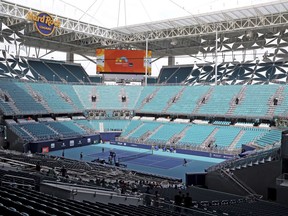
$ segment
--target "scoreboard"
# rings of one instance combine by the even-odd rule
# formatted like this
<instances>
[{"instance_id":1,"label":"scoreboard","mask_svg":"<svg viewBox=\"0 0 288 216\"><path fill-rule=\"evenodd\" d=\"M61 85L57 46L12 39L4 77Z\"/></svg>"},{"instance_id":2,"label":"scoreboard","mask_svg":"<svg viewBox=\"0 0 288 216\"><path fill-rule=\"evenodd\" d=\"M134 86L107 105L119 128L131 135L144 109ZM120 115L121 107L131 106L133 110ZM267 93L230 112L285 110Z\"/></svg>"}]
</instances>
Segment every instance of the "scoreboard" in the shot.
<instances>
[{"instance_id":1,"label":"scoreboard","mask_svg":"<svg viewBox=\"0 0 288 216\"><path fill-rule=\"evenodd\" d=\"M111 50L103 49L97 49L96 51L97 63L97 72L100 73L123 74L145 74L146 62L145 63L146 55L146 51L144 50L122 50L114 49L116 50L109 49ZM151 51L148 51L147 60L147 74L150 75L151 73Z\"/></svg>"}]
</instances>

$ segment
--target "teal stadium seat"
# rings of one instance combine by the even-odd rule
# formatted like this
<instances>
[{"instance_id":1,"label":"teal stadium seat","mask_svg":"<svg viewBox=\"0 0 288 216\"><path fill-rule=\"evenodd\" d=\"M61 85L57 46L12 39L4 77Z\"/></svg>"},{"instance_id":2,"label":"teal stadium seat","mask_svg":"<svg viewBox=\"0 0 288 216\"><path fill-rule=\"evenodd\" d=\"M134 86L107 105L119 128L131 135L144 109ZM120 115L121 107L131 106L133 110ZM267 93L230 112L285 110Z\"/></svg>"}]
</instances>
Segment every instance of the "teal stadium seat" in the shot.
<instances>
[{"instance_id":1,"label":"teal stadium seat","mask_svg":"<svg viewBox=\"0 0 288 216\"><path fill-rule=\"evenodd\" d=\"M186 86L184 90L180 96L176 103L172 103L172 105L168 108L166 112L171 114L175 113L180 114L191 114L196 107L197 106L197 102L205 95L210 87L211 86Z\"/></svg>"},{"instance_id":2,"label":"teal stadium seat","mask_svg":"<svg viewBox=\"0 0 288 216\"><path fill-rule=\"evenodd\" d=\"M237 107L233 113L234 116L245 117L253 116L256 117L264 117L267 113L269 106L269 98L271 98L275 93L279 85L246 85L246 90L244 94L244 97Z\"/></svg>"}]
</instances>

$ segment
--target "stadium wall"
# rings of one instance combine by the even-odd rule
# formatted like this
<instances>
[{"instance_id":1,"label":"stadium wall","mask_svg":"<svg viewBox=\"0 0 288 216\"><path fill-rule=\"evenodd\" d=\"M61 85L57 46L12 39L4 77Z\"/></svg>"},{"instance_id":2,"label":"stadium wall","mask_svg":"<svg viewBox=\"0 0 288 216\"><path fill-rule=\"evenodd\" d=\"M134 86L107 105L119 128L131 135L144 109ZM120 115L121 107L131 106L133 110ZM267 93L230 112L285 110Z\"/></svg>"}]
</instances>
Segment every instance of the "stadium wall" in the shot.
<instances>
[{"instance_id":1,"label":"stadium wall","mask_svg":"<svg viewBox=\"0 0 288 216\"><path fill-rule=\"evenodd\" d=\"M33 153L37 152L38 153L54 151L58 150L63 149L78 147L92 144L101 142L100 141L100 135L94 135L90 136L87 136L78 138L74 138L59 140L55 141L55 140L46 141L31 143L29 143L29 150Z\"/></svg>"},{"instance_id":2,"label":"stadium wall","mask_svg":"<svg viewBox=\"0 0 288 216\"><path fill-rule=\"evenodd\" d=\"M276 161L266 162L265 164L261 164L255 165L251 167L241 168L243 169L233 171L233 175L235 176L242 182L253 190L259 195L262 195L265 200L268 196L268 188L275 188L276 179L281 173L281 166L280 161ZM234 182L230 179L225 177L222 173L218 171L207 173L205 181L208 188L214 190L245 196L245 195L249 195Z\"/></svg>"},{"instance_id":3,"label":"stadium wall","mask_svg":"<svg viewBox=\"0 0 288 216\"><path fill-rule=\"evenodd\" d=\"M7 142L5 147L8 149L22 152L26 152L29 150L25 149L29 146L25 145L24 141L19 138L20 137L16 135L13 131L9 129L9 127L8 126L6 131L7 133Z\"/></svg>"},{"instance_id":4,"label":"stadium wall","mask_svg":"<svg viewBox=\"0 0 288 216\"><path fill-rule=\"evenodd\" d=\"M211 172L207 173L205 180L205 184L208 189L219 191L232 194L236 194L241 196L245 196L250 195L245 191L238 185L230 179L226 177L221 173L218 171L213 171L215 172Z\"/></svg>"},{"instance_id":5,"label":"stadium wall","mask_svg":"<svg viewBox=\"0 0 288 216\"><path fill-rule=\"evenodd\" d=\"M281 186L277 185L275 189L276 193L274 198L276 198L276 202L286 205L288 205L288 187L286 186ZM271 196L269 198L269 193L268 196L268 200ZM273 192L273 187L272 190Z\"/></svg>"},{"instance_id":6,"label":"stadium wall","mask_svg":"<svg viewBox=\"0 0 288 216\"><path fill-rule=\"evenodd\" d=\"M235 170L234 173L238 178L248 186L254 190L257 194L262 195L264 199L268 199L268 188L275 188L276 180L277 177L281 175L282 171L281 168L281 164L280 159L276 161L266 162L265 164L261 164L251 167L244 168L239 170Z\"/></svg>"},{"instance_id":7,"label":"stadium wall","mask_svg":"<svg viewBox=\"0 0 288 216\"><path fill-rule=\"evenodd\" d=\"M120 136L121 134L121 132L103 132L105 133L100 133L100 138L103 142L114 141L115 141L115 138Z\"/></svg>"}]
</instances>

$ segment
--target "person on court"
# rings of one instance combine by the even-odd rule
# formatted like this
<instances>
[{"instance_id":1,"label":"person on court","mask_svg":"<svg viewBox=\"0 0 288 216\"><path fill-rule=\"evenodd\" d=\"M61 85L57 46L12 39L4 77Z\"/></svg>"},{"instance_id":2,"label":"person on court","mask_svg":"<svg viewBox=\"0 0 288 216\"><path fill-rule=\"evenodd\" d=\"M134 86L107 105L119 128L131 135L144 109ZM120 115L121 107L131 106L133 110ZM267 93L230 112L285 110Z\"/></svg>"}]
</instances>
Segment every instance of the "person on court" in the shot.
<instances>
[{"instance_id":1,"label":"person on court","mask_svg":"<svg viewBox=\"0 0 288 216\"><path fill-rule=\"evenodd\" d=\"M187 166L187 161L184 157L183 166Z\"/></svg>"}]
</instances>

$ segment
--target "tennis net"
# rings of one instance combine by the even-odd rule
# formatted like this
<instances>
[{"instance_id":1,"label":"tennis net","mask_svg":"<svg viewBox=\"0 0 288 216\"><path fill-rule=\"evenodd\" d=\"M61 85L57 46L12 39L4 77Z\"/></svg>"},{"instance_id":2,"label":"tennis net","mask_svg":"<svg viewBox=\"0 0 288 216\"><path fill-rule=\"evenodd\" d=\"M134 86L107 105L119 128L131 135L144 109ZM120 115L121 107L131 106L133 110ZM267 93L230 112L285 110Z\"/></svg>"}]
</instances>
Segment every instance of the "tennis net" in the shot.
<instances>
[{"instance_id":1,"label":"tennis net","mask_svg":"<svg viewBox=\"0 0 288 216\"><path fill-rule=\"evenodd\" d=\"M119 162L125 162L140 158L145 157L152 154L152 151L150 150L148 151L137 154L128 156L120 157L118 158Z\"/></svg>"}]
</instances>

